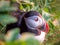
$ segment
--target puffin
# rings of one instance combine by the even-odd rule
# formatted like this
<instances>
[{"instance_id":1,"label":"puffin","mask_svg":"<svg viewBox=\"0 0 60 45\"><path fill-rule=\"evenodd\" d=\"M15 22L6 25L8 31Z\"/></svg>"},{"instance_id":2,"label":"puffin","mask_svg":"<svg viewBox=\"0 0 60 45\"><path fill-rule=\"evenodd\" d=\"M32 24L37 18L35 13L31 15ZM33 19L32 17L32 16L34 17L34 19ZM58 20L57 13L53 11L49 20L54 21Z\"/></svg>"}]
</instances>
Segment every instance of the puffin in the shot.
<instances>
[{"instance_id":1,"label":"puffin","mask_svg":"<svg viewBox=\"0 0 60 45\"><path fill-rule=\"evenodd\" d=\"M49 30L49 26L47 22L46 21L39 12L35 11L31 11L27 12L23 14L18 16L18 21L15 23L13 23L7 24L6 29L6 33L10 30L17 27L18 28L20 29L20 33L19 33L18 37L20 37L22 33L27 32L35 34L34 38L38 40L39 41L43 42L45 39L47 33L48 35Z\"/></svg>"}]
</instances>

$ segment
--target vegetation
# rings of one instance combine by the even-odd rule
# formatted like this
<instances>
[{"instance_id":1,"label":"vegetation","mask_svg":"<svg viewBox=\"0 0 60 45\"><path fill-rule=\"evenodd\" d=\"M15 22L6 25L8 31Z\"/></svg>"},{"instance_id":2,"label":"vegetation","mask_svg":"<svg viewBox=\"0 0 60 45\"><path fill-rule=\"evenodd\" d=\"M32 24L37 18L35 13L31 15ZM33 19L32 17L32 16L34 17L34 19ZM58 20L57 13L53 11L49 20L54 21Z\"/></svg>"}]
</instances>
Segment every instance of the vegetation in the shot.
<instances>
[{"instance_id":1,"label":"vegetation","mask_svg":"<svg viewBox=\"0 0 60 45\"><path fill-rule=\"evenodd\" d=\"M0 44L3 45L60 45L60 0L22 0L24 1L20 0L10 0L4 1L6 0L1 0L0 3L0 41L1 39ZM4 37L5 35L5 29L7 24L16 22L18 20L13 16L11 15L11 11L16 11L17 10L17 6L15 7L12 5L16 2L19 3L19 7L18 7L20 11L28 12L29 11L34 10L40 12L41 14L45 19L48 23L50 27L50 32L47 34L46 41L43 42L43 44L39 44L39 42L38 41L33 39L32 37L26 40L15 40L15 36L17 36L14 34L18 34L19 31L15 31L20 29L15 28L17 29L12 29L15 30L11 32L15 32L13 34L13 36L11 36L11 40L9 42L7 38L6 42ZM12 41L13 39L13 43Z\"/></svg>"}]
</instances>

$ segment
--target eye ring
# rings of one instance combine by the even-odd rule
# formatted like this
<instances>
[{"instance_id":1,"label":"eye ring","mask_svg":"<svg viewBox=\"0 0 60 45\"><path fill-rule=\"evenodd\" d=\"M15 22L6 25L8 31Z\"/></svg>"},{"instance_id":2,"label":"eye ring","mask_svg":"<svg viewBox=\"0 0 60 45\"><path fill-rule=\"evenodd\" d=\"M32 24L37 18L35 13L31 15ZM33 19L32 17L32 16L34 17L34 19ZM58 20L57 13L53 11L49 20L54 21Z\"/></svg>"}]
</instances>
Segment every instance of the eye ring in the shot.
<instances>
[{"instance_id":1,"label":"eye ring","mask_svg":"<svg viewBox=\"0 0 60 45\"><path fill-rule=\"evenodd\" d=\"M38 18L36 18L35 21L38 21Z\"/></svg>"}]
</instances>

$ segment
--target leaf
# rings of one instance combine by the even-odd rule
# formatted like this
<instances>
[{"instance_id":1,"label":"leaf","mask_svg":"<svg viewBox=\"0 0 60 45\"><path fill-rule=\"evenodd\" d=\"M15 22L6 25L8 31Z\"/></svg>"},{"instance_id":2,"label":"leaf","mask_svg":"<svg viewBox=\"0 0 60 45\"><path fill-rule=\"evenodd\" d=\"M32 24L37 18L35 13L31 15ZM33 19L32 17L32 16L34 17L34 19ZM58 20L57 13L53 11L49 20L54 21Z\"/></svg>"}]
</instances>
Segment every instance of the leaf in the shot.
<instances>
[{"instance_id":1,"label":"leaf","mask_svg":"<svg viewBox=\"0 0 60 45\"><path fill-rule=\"evenodd\" d=\"M0 22L2 25L6 25L7 24L16 22L18 20L14 17L9 15L6 15L0 14Z\"/></svg>"},{"instance_id":2,"label":"leaf","mask_svg":"<svg viewBox=\"0 0 60 45\"><path fill-rule=\"evenodd\" d=\"M3 40L4 42L4 36L5 34L0 33L0 40Z\"/></svg>"},{"instance_id":3,"label":"leaf","mask_svg":"<svg viewBox=\"0 0 60 45\"><path fill-rule=\"evenodd\" d=\"M10 6L10 2L8 1L1 1L0 4L1 4L0 7L0 12L6 11L10 11L18 9L16 7L12 7Z\"/></svg>"},{"instance_id":4,"label":"leaf","mask_svg":"<svg viewBox=\"0 0 60 45\"><path fill-rule=\"evenodd\" d=\"M19 28L15 28L11 30L6 34L5 39L6 42L13 42L18 39L19 38L17 38L20 31L19 32Z\"/></svg>"},{"instance_id":5,"label":"leaf","mask_svg":"<svg viewBox=\"0 0 60 45\"><path fill-rule=\"evenodd\" d=\"M4 6L0 8L0 12L8 11L12 11L18 9L14 7L7 7L5 4Z\"/></svg>"},{"instance_id":6,"label":"leaf","mask_svg":"<svg viewBox=\"0 0 60 45\"><path fill-rule=\"evenodd\" d=\"M1 4L0 7L1 9L4 5L5 6L9 7L10 3L11 2L7 1L1 0L0 3Z\"/></svg>"},{"instance_id":7,"label":"leaf","mask_svg":"<svg viewBox=\"0 0 60 45\"><path fill-rule=\"evenodd\" d=\"M51 18L51 14L43 10L42 11L42 15L45 19L47 21Z\"/></svg>"},{"instance_id":8,"label":"leaf","mask_svg":"<svg viewBox=\"0 0 60 45\"><path fill-rule=\"evenodd\" d=\"M32 38L30 38L26 40L26 45L40 45L39 41L36 40Z\"/></svg>"},{"instance_id":9,"label":"leaf","mask_svg":"<svg viewBox=\"0 0 60 45\"><path fill-rule=\"evenodd\" d=\"M43 10L46 12L49 12L48 6L47 8L46 6Z\"/></svg>"},{"instance_id":10,"label":"leaf","mask_svg":"<svg viewBox=\"0 0 60 45\"><path fill-rule=\"evenodd\" d=\"M49 21L48 23L50 27L50 30L54 30L55 28L55 27L52 22L53 21Z\"/></svg>"}]
</instances>

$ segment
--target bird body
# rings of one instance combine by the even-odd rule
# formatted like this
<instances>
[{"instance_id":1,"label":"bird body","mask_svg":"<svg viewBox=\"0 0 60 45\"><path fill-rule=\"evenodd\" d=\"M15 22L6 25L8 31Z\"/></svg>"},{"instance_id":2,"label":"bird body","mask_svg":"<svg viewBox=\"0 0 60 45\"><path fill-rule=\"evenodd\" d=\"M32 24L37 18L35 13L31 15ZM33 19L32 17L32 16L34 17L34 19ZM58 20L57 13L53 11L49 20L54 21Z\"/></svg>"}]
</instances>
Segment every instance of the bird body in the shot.
<instances>
[{"instance_id":1,"label":"bird body","mask_svg":"<svg viewBox=\"0 0 60 45\"><path fill-rule=\"evenodd\" d=\"M30 11L28 12L24 15L22 16L21 14L22 18L22 19L19 18L18 22L14 24L11 24L7 25L6 31L15 27L19 27L20 29L20 34L25 33L23 32L27 32L35 34L34 38L38 40L43 42L45 38L45 36L49 31L49 25L48 24L41 15L41 14L35 11ZM20 20L20 24L19 22ZM18 35L18 37L19 37L19 36Z\"/></svg>"}]
</instances>

